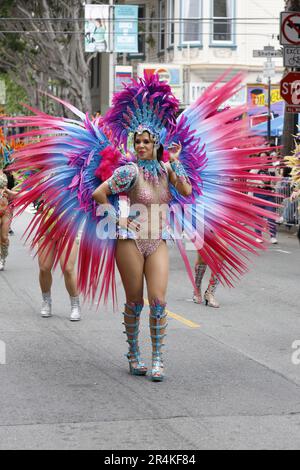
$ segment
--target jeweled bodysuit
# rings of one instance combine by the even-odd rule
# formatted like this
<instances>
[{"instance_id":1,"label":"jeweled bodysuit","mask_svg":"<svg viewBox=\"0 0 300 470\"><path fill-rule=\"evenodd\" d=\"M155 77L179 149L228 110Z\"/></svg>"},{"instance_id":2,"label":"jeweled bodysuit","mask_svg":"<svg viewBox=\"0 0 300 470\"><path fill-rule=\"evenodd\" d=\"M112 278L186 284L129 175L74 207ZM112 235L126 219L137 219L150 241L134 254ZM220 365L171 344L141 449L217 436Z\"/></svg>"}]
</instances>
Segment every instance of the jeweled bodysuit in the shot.
<instances>
[{"instance_id":1,"label":"jeweled bodysuit","mask_svg":"<svg viewBox=\"0 0 300 470\"><path fill-rule=\"evenodd\" d=\"M125 238L134 239L139 251L146 257L154 253L162 241L171 238L167 228L167 215L168 205L171 199L171 194L169 188L168 172L164 164L160 163L156 160L138 160L136 164L125 165L114 172L114 175L107 181L113 194L120 193L126 193L130 208L129 219L133 219L139 223L140 229L138 232L123 230L119 230L119 238Z\"/></svg>"}]
</instances>

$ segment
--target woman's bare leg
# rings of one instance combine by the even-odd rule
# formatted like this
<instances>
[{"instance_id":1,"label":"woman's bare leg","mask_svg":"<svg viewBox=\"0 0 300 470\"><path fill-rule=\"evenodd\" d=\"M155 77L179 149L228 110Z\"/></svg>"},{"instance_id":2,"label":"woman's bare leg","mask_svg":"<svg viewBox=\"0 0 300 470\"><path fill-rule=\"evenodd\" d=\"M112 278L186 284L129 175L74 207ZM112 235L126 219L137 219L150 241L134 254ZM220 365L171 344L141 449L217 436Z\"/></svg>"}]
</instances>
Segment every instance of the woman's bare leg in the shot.
<instances>
[{"instance_id":1,"label":"woman's bare leg","mask_svg":"<svg viewBox=\"0 0 300 470\"><path fill-rule=\"evenodd\" d=\"M146 375L147 369L140 359L138 342L139 324L140 314L143 307L143 289L144 267L144 258L133 240L117 240L116 261L126 295L126 301L124 315L124 322L128 340L129 346L128 358L130 366L130 372L135 375Z\"/></svg>"},{"instance_id":2,"label":"woman's bare leg","mask_svg":"<svg viewBox=\"0 0 300 470\"><path fill-rule=\"evenodd\" d=\"M145 265L145 275L146 279L149 303L151 304L153 301L158 300L162 302L165 302L166 295L168 283L169 271L169 257L168 248L166 242L162 241L156 251L152 254L146 258Z\"/></svg>"},{"instance_id":3,"label":"woman's bare leg","mask_svg":"<svg viewBox=\"0 0 300 470\"><path fill-rule=\"evenodd\" d=\"M75 267L78 251L78 245L75 241L70 254L67 262L65 266L65 264L67 249L65 249L61 257L60 262L61 268L63 272L65 283L66 288L71 298L72 297L78 297L77 280L75 269Z\"/></svg>"},{"instance_id":4,"label":"woman's bare leg","mask_svg":"<svg viewBox=\"0 0 300 470\"><path fill-rule=\"evenodd\" d=\"M43 294L51 293L52 281L52 274L51 272L54 264L55 256L55 244L49 251L49 247L47 247L41 251L39 250L38 255L39 271L40 269L39 276L40 287ZM42 239L38 245L39 249L43 241Z\"/></svg>"},{"instance_id":5,"label":"woman's bare leg","mask_svg":"<svg viewBox=\"0 0 300 470\"><path fill-rule=\"evenodd\" d=\"M116 257L116 261L125 292L127 302L139 302L143 300L143 285L144 263L144 258L138 249L134 241L135 240L117 240Z\"/></svg>"},{"instance_id":6,"label":"woman's bare leg","mask_svg":"<svg viewBox=\"0 0 300 470\"><path fill-rule=\"evenodd\" d=\"M61 267L64 277L65 285L70 297L71 308L70 321L81 321L81 312L80 303L77 284L77 278L75 270L75 266L78 252L78 244L76 240L73 245L70 254L66 263L67 247L64 251L61 257L60 262Z\"/></svg>"}]
</instances>

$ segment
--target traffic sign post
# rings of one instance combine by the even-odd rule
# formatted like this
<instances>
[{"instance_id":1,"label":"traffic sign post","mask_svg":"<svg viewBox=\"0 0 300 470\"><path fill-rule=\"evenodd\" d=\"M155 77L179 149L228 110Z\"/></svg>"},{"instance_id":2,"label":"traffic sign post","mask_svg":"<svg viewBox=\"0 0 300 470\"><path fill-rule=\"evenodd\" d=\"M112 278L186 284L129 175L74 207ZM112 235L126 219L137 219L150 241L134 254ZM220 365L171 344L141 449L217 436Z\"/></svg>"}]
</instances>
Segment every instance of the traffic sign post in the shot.
<instances>
[{"instance_id":1,"label":"traffic sign post","mask_svg":"<svg viewBox=\"0 0 300 470\"><path fill-rule=\"evenodd\" d=\"M286 102L288 106L286 106L286 111L292 113L296 113L300 112L300 72L290 72L280 81L280 92L282 97Z\"/></svg>"},{"instance_id":2,"label":"traffic sign post","mask_svg":"<svg viewBox=\"0 0 300 470\"><path fill-rule=\"evenodd\" d=\"M300 67L300 47L290 46L284 46L284 48L283 63L284 67Z\"/></svg>"},{"instance_id":3,"label":"traffic sign post","mask_svg":"<svg viewBox=\"0 0 300 470\"><path fill-rule=\"evenodd\" d=\"M275 49L273 46L264 46L264 48L260 50L253 50L253 57L257 58L261 57L263 58L282 57L282 52L280 49L276 50Z\"/></svg>"}]
</instances>

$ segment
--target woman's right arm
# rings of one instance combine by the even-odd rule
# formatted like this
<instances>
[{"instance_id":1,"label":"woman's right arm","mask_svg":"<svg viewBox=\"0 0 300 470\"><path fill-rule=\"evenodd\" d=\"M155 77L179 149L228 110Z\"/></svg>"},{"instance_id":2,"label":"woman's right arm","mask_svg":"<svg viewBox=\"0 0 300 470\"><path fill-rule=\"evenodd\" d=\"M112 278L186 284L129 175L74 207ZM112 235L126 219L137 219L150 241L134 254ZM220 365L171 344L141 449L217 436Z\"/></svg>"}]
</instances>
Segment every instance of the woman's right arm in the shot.
<instances>
[{"instance_id":1,"label":"woman's right arm","mask_svg":"<svg viewBox=\"0 0 300 470\"><path fill-rule=\"evenodd\" d=\"M93 192L92 197L98 204L109 204L108 195L109 197L112 193L109 186L107 181L106 181L103 183Z\"/></svg>"}]
</instances>

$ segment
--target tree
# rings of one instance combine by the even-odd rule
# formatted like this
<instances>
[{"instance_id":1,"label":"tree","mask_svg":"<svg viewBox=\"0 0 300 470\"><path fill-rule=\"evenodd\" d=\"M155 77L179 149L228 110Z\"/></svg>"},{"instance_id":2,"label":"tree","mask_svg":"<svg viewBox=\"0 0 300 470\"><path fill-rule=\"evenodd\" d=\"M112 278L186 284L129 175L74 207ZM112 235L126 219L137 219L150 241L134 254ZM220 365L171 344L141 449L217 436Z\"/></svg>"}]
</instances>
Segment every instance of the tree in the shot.
<instances>
[{"instance_id":1,"label":"tree","mask_svg":"<svg viewBox=\"0 0 300 470\"><path fill-rule=\"evenodd\" d=\"M4 73L0 73L0 81L4 81L6 90L6 101L5 106L0 110L0 114L14 115L24 113L24 107L21 105L24 103L29 104L27 95L23 87L19 85L6 74Z\"/></svg>"},{"instance_id":2,"label":"tree","mask_svg":"<svg viewBox=\"0 0 300 470\"><path fill-rule=\"evenodd\" d=\"M0 36L0 70L4 71L17 83L25 89L31 103L39 108L48 110L49 100L41 95L38 90L50 92L70 102L85 111L91 112L91 96L89 84L90 71L89 66L90 61L97 54L85 54L83 37L84 25L83 8L80 0L1 0L0 15L5 21L1 21Z\"/></svg>"}]
</instances>

